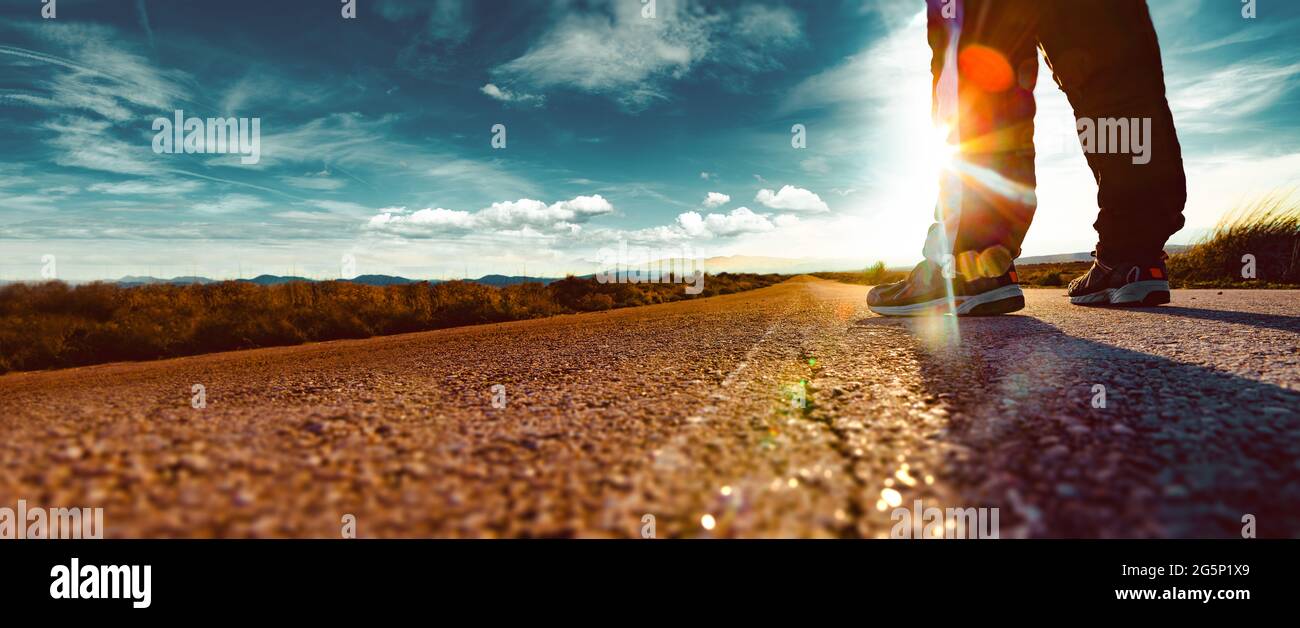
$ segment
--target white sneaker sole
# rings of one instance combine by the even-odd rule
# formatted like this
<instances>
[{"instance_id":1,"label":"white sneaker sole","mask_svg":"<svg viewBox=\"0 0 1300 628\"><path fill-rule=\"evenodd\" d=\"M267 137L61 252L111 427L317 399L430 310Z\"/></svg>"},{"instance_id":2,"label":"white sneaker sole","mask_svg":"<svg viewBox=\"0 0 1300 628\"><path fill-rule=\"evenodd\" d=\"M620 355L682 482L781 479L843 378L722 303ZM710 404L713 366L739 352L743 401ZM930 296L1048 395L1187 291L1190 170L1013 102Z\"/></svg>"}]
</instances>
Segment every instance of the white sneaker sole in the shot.
<instances>
[{"instance_id":1,"label":"white sneaker sole","mask_svg":"<svg viewBox=\"0 0 1300 628\"><path fill-rule=\"evenodd\" d=\"M951 309L947 297L915 304L900 306L868 306L871 311L886 316L921 316L952 313L962 316L1010 313L1024 308L1024 296L1019 284L1013 284L980 294L963 297L954 297Z\"/></svg>"},{"instance_id":2,"label":"white sneaker sole","mask_svg":"<svg viewBox=\"0 0 1300 628\"><path fill-rule=\"evenodd\" d=\"M1129 306L1147 305L1151 306L1170 303L1170 287L1168 281L1162 280L1149 280L1131 283L1119 288L1109 289L1099 292L1070 298L1071 304L1086 305L1106 305Z\"/></svg>"}]
</instances>

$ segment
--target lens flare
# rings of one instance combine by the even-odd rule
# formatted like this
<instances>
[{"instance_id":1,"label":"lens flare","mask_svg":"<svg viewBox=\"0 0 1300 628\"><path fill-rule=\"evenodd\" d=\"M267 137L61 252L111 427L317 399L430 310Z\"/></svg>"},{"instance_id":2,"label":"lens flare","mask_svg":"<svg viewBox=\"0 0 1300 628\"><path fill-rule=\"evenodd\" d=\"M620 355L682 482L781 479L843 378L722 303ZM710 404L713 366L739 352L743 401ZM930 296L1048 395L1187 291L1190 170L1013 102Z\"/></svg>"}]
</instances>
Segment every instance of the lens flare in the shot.
<instances>
[{"instance_id":1,"label":"lens flare","mask_svg":"<svg viewBox=\"0 0 1300 628\"><path fill-rule=\"evenodd\" d=\"M960 150L960 146L950 141L952 133L951 128L945 124L933 128L927 149L930 157L929 161L933 162L939 169L945 169L953 165Z\"/></svg>"},{"instance_id":2,"label":"lens flare","mask_svg":"<svg viewBox=\"0 0 1300 628\"><path fill-rule=\"evenodd\" d=\"M1004 91L1010 88L1014 81L1014 73L1008 59L999 51L983 45L971 45L961 51L958 62L962 79L971 83L986 92L995 93Z\"/></svg>"}]
</instances>

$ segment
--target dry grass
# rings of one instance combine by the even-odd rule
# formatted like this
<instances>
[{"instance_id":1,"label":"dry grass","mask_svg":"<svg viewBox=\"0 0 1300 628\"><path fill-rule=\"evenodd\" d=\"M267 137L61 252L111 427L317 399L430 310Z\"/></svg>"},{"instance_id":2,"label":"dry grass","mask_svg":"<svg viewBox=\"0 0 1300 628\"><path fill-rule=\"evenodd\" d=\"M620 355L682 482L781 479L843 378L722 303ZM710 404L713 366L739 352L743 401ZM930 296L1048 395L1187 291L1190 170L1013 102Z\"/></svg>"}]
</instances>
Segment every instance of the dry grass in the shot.
<instances>
[{"instance_id":1,"label":"dry grass","mask_svg":"<svg viewBox=\"0 0 1300 628\"><path fill-rule=\"evenodd\" d=\"M1300 203L1292 193L1275 193L1226 215L1211 234L1185 251L1171 257L1168 264L1171 277L1177 287L1294 287L1300 284ZM1254 280L1242 278L1245 255L1255 256L1256 276Z\"/></svg>"},{"instance_id":2,"label":"dry grass","mask_svg":"<svg viewBox=\"0 0 1300 628\"><path fill-rule=\"evenodd\" d=\"M816 277L848 284L863 285L881 285L900 281L907 278L909 272L888 269L882 261L877 263L861 272L823 272L811 273Z\"/></svg>"},{"instance_id":3,"label":"dry grass","mask_svg":"<svg viewBox=\"0 0 1300 628\"><path fill-rule=\"evenodd\" d=\"M0 372L54 368L128 360L144 360L247 348L290 345L333 339L358 338L476 324L528 319L554 315L669 302L689 298L682 284L601 284L593 279L569 277L548 285L533 283L498 288L467 282L373 286L345 282L293 283L269 286L240 282L182 286L160 284L132 287L103 283L69 286L61 282L7 285L0 289ZM722 274L707 276L701 298L769 286L785 279L782 275Z\"/></svg>"},{"instance_id":4,"label":"dry grass","mask_svg":"<svg viewBox=\"0 0 1300 628\"><path fill-rule=\"evenodd\" d=\"M1067 286L1071 280L1084 274L1092 266L1091 262L1065 262L1024 265L1016 267L1019 281L1022 286L1029 287L1056 288Z\"/></svg>"}]
</instances>

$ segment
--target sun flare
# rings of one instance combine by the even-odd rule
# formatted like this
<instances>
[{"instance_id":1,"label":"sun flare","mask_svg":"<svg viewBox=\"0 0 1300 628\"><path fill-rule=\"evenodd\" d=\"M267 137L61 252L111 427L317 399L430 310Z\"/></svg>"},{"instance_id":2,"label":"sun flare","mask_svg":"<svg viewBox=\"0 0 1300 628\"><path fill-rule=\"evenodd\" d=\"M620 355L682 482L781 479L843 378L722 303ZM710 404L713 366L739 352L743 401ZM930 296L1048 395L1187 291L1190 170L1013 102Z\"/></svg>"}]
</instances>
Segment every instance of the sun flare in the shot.
<instances>
[{"instance_id":1,"label":"sun flare","mask_svg":"<svg viewBox=\"0 0 1300 628\"><path fill-rule=\"evenodd\" d=\"M926 148L928 159L938 169L946 168L952 164L960 149L958 145L949 142L950 127L944 125L932 127L927 142Z\"/></svg>"}]
</instances>

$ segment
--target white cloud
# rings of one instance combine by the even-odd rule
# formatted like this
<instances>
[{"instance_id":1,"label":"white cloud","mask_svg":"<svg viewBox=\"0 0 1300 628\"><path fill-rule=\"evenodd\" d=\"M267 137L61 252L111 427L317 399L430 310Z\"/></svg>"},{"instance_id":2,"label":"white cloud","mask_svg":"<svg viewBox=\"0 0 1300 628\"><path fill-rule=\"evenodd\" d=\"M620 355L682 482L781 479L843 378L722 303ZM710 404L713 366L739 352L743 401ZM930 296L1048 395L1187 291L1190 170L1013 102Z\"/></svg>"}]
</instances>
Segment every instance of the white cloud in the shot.
<instances>
[{"instance_id":1,"label":"white cloud","mask_svg":"<svg viewBox=\"0 0 1300 628\"><path fill-rule=\"evenodd\" d=\"M566 248L621 241L664 244L679 243L694 239L730 239L748 235L769 233L780 227L791 227L800 223L795 216L783 215L772 218L742 206L726 213L704 213L689 211L681 214L670 224L631 230L600 227L583 229L590 219L612 213L615 209L606 199L596 194L550 204L530 199L495 203L486 208L472 212L438 208L427 208L412 212L404 208L386 208L371 216L363 226L363 230L375 234L395 235L410 239L445 238L454 241L463 239L498 238L501 246L509 246L510 238L528 238L539 246L557 245Z\"/></svg>"},{"instance_id":2,"label":"white cloud","mask_svg":"<svg viewBox=\"0 0 1300 628\"><path fill-rule=\"evenodd\" d=\"M693 237L730 237L745 234L772 231L776 227L767 217L757 214L745 207L739 207L726 214L709 214L702 216L696 212L688 212L678 215L677 222L686 235Z\"/></svg>"},{"instance_id":3,"label":"white cloud","mask_svg":"<svg viewBox=\"0 0 1300 628\"><path fill-rule=\"evenodd\" d=\"M716 192L709 192L703 203L704 207L709 208L716 208L731 202L731 197L728 195Z\"/></svg>"},{"instance_id":4,"label":"white cloud","mask_svg":"<svg viewBox=\"0 0 1300 628\"><path fill-rule=\"evenodd\" d=\"M549 205L536 200L524 199L512 202L495 203L489 207L478 212L475 217L481 225L493 227L502 230L518 229L524 226L542 228L557 228L568 229L571 224L584 222L593 217L613 212L613 206L600 195L594 196L583 196Z\"/></svg>"},{"instance_id":5,"label":"white cloud","mask_svg":"<svg viewBox=\"0 0 1300 628\"><path fill-rule=\"evenodd\" d=\"M613 212L613 205L599 195L582 196L548 205L540 201L529 199L496 203L475 213L441 208L428 208L409 213L403 208L389 208L370 218L364 227L368 230L414 237L426 237L454 232L483 232L506 233L512 232L573 234L579 232L582 224L595 217Z\"/></svg>"},{"instance_id":6,"label":"white cloud","mask_svg":"<svg viewBox=\"0 0 1300 628\"><path fill-rule=\"evenodd\" d=\"M466 230L474 227L474 217L468 212L443 209L443 208L422 209L408 215L403 215L405 209L386 209L380 214L372 217L367 224L368 228L374 230L385 230L409 233L413 231L428 230L433 231Z\"/></svg>"},{"instance_id":7,"label":"white cloud","mask_svg":"<svg viewBox=\"0 0 1300 628\"><path fill-rule=\"evenodd\" d=\"M544 104L545 98L542 96L517 92L501 88L492 83L487 83L479 90L484 94L496 100L508 103L529 104L540 107Z\"/></svg>"},{"instance_id":8,"label":"white cloud","mask_svg":"<svg viewBox=\"0 0 1300 628\"><path fill-rule=\"evenodd\" d=\"M763 189L758 192L755 201L771 208L792 211L815 212L820 213L829 212L830 208L817 194L804 189L786 185L777 192L767 189Z\"/></svg>"}]
</instances>

